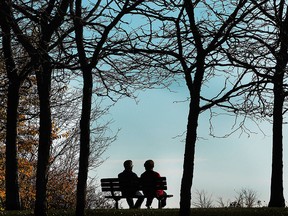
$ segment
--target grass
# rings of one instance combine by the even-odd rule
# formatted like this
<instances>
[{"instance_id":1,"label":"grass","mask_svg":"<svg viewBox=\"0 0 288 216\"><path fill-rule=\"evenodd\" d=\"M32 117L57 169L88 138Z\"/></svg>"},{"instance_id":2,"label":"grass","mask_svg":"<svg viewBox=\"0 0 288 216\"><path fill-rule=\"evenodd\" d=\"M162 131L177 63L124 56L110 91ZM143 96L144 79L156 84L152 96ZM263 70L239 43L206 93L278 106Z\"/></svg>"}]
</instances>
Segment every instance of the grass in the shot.
<instances>
[{"instance_id":1,"label":"grass","mask_svg":"<svg viewBox=\"0 0 288 216\"><path fill-rule=\"evenodd\" d=\"M251 209L245 208L211 208L207 209L191 209L191 216L288 216L288 209L284 208L249 208ZM178 216L179 212L179 209L167 209L159 210L157 209L153 210L149 210L144 209L140 210L103 210L98 210L90 213L93 213L87 215L91 216L95 215L108 216L112 215L119 216L174 216Z\"/></svg>"},{"instance_id":2,"label":"grass","mask_svg":"<svg viewBox=\"0 0 288 216\"><path fill-rule=\"evenodd\" d=\"M251 209L245 208L211 208L207 209L191 209L192 216L288 216L288 208L249 208ZM86 216L99 216L97 215L104 216L178 216L179 209L164 209L160 210L156 209L149 210L145 209L137 210L122 209L118 210L112 209L100 209L96 210L90 210L86 212ZM33 216L33 211L1 211L0 216ZM54 210L56 211L49 211L47 216L75 216L74 211Z\"/></svg>"}]
</instances>

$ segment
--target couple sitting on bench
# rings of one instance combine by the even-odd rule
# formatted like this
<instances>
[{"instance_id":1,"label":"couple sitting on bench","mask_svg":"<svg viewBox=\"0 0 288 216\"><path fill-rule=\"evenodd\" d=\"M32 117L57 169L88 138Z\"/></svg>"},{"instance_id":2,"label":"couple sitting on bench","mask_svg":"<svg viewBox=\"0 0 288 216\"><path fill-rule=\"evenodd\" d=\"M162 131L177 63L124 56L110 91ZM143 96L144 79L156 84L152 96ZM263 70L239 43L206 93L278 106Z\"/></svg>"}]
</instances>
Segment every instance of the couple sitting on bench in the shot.
<instances>
[{"instance_id":1,"label":"couple sitting on bench","mask_svg":"<svg viewBox=\"0 0 288 216\"><path fill-rule=\"evenodd\" d=\"M155 190L151 189L151 185L153 185L156 181L156 179L160 177L160 174L154 171L153 172L154 164L154 160L147 160L144 164L146 172L142 173L140 178L132 171L133 165L131 160L126 160L124 163L125 170L118 175L119 180L121 188L122 195L127 197L126 199L128 204L130 208L140 208L144 200L144 197L147 197L146 203L146 207L150 209L154 196L161 201L161 205L162 207L166 206L166 195L165 191L161 190ZM143 187L142 190L145 196L140 192L137 186L140 181ZM134 195L139 196L134 206L133 198L128 197L130 196L133 197Z\"/></svg>"}]
</instances>

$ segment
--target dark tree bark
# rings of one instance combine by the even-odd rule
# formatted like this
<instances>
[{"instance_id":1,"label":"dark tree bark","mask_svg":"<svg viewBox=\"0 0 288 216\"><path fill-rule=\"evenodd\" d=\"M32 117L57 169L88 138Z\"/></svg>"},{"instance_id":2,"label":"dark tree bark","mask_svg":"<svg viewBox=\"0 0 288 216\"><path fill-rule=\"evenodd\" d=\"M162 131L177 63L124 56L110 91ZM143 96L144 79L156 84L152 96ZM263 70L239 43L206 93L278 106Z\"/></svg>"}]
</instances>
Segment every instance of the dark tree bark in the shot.
<instances>
[{"instance_id":1,"label":"dark tree bark","mask_svg":"<svg viewBox=\"0 0 288 216\"><path fill-rule=\"evenodd\" d=\"M273 80L274 82L274 99L273 122L273 139L272 162L271 190L269 205L269 207L285 207L285 201L283 193L283 126L283 112L285 95L284 90L283 84L284 80L284 75L286 72L288 57L288 8L286 4L286 16L280 26L280 41L281 45L279 53L277 56L277 62L275 75ZM285 5L285 1L281 1L282 7ZM279 14L281 18L284 17L284 14Z\"/></svg>"},{"instance_id":2,"label":"dark tree bark","mask_svg":"<svg viewBox=\"0 0 288 216\"><path fill-rule=\"evenodd\" d=\"M20 203L19 193L18 170L17 144L17 134L18 112L19 96L20 82L17 80L11 81L9 82L8 93L7 113L6 140L6 170L5 168L6 174L5 178L6 182L6 201L5 205L7 210L18 210L21 208Z\"/></svg>"},{"instance_id":3,"label":"dark tree bark","mask_svg":"<svg viewBox=\"0 0 288 216\"><path fill-rule=\"evenodd\" d=\"M180 210L179 215L183 216L191 214L191 192L194 170L195 152L195 148L197 139L197 135L198 121L200 113L200 96L201 88L205 71L204 68L205 63L204 56L199 55L201 56L197 58L198 63L198 67L195 74L194 81L192 81L191 75L191 71L185 71L185 76L186 84L189 90L190 94L190 101L187 128L185 145L183 171L181 184L180 195ZM198 44L198 49L202 51L200 52L204 51L201 44Z\"/></svg>"},{"instance_id":4,"label":"dark tree bark","mask_svg":"<svg viewBox=\"0 0 288 216\"><path fill-rule=\"evenodd\" d=\"M274 84L274 99L273 122L273 130L272 153L272 166L271 185L269 207L285 207L285 201L283 193L283 137L282 133L283 129L282 125L283 123L283 111L284 95L282 81L283 83L283 73L281 73L279 77L274 80L278 82Z\"/></svg>"},{"instance_id":5,"label":"dark tree bark","mask_svg":"<svg viewBox=\"0 0 288 216\"><path fill-rule=\"evenodd\" d=\"M56 32L58 28L62 23L66 14L70 1L71 0L63 0L58 7L54 6L57 12L55 16L52 20L50 18L53 8L47 7L45 12L42 14L41 25L41 33L42 31L40 47L39 48L41 53L38 60L41 69L36 72L38 92L39 96L40 106L40 117L39 138L38 159L37 163L36 186L36 196L35 209L34 213L38 216L43 216L47 215L47 186L49 166L50 152L51 147L52 143L52 127L51 108L50 104L51 90L51 77L53 68L52 67L51 57L49 55L49 43L51 43L52 35Z\"/></svg>"},{"instance_id":6,"label":"dark tree bark","mask_svg":"<svg viewBox=\"0 0 288 216\"><path fill-rule=\"evenodd\" d=\"M11 8L3 1L1 1L0 6L0 24L2 31L2 43L6 69L7 75L9 81L8 92L8 99L6 112L7 116L6 129L6 164L5 173L6 191L6 210L19 210L20 208L18 173L17 145L17 132L18 114L18 110L20 85L20 78L17 73L18 72L15 67L15 63L13 57L11 43L11 28L8 20L5 15L11 13Z\"/></svg>"},{"instance_id":7,"label":"dark tree bark","mask_svg":"<svg viewBox=\"0 0 288 216\"><path fill-rule=\"evenodd\" d=\"M274 96L273 117L273 138L272 147L273 145L272 154L272 165L271 186L270 199L268 207L285 207L285 201L283 191L283 115L285 95L284 81L288 60L288 8L286 5L286 18L282 21L281 21L279 37L280 41L280 48L279 52L276 56L276 64L275 73L273 79L274 88L273 91ZM284 7L284 2L286 1L281 1L282 6ZM279 14L282 20L283 14Z\"/></svg>"},{"instance_id":8,"label":"dark tree bark","mask_svg":"<svg viewBox=\"0 0 288 216\"><path fill-rule=\"evenodd\" d=\"M185 152L184 157L183 171L181 183L180 198L180 215L190 215L191 201L191 190L187 190L187 188L192 188L192 184L194 169L195 154L195 150L197 135L197 130L199 114L195 109L197 107L197 103L194 103L194 105L192 101L190 103L190 107L188 119L186 138ZM199 110L199 105L198 108Z\"/></svg>"},{"instance_id":9,"label":"dark tree bark","mask_svg":"<svg viewBox=\"0 0 288 216\"><path fill-rule=\"evenodd\" d=\"M86 193L88 173L89 160L90 138L90 125L92 90L93 86L92 77L92 68L89 68L87 63L85 49L83 43L83 27L81 22L82 14L82 0L76 0L76 17L74 21L75 25L75 29L76 41L82 72L83 80L83 84L82 107L80 125L80 140L79 167L77 187L76 208L76 216L81 216L85 215L86 199Z\"/></svg>"},{"instance_id":10,"label":"dark tree bark","mask_svg":"<svg viewBox=\"0 0 288 216\"><path fill-rule=\"evenodd\" d=\"M46 211L47 211L46 195L47 187L48 174L50 153L50 149L52 144L52 140L51 136L52 132L51 109L50 104L51 78L51 71L52 73L51 67L47 58L47 62L43 64L43 71L39 71L36 73L37 81L38 92L40 104L40 116L39 137L38 158L37 163L36 186L36 198L34 214L38 216L43 216L47 215Z\"/></svg>"},{"instance_id":11,"label":"dark tree bark","mask_svg":"<svg viewBox=\"0 0 288 216\"><path fill-rule=\"evenodd\" d=\"M84 211L86 206L86 193L88 173L89 162L90 146L90 128L92 95L92 89L93 85L92 80L92 73L88 71L83 71L84 86L83 87L83 95L82 108L80 126L80 143L81 143L80 147L79 170L78 174L77 193L77 197L76 216L80 216L84 215Z\"/></svg>"}]
</instances>

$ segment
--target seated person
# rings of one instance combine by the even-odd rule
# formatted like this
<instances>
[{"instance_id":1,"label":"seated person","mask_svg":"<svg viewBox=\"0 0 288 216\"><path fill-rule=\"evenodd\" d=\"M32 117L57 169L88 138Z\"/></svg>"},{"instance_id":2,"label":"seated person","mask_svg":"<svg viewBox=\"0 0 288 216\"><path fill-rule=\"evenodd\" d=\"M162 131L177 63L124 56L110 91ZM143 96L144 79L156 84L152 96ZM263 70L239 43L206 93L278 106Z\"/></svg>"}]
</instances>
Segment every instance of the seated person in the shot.
<instances>
[{"instance_id":1,"label":"seated person","mask_svg":"<svg viewBox=\"0 0 288 216\"><path fill-rule=\"evenodd\" d=\"M123 165L124 165L124 171L120 173L119 174L118 176L120 184L121 190L123 196L127 196L126 200L130 208L140 208L144 200L144 198L142 194L138 189L137 187L139 180L138 176L132 171L133 165L131 160L126 160ZM130 198L136 195L140 196L134 206L133 198Z\"/></svg>"},{"instance_id":2,"label":"seated person","mask_svg":"<svg viewBox=\"0 0 288 216\"><path fill-rule=\"evenodd\" d=\"M143 192L146 197L147 195L146 206L147 208L151 208L150 207L154 198L155 197L160 200L161 200L161 206L164 207L166 206L166 199L167 199L165 191L161 190L149 190L145 189L145 186L149 186L157 184L156 183L156 179L160 177L161 177L159 173L154 171L153 172L154 165L154 161L152 160L147 160L144 164L145 170L147 170L143 173L142 173L140 178L143 186Z\"/></svg>"}]
</instances>

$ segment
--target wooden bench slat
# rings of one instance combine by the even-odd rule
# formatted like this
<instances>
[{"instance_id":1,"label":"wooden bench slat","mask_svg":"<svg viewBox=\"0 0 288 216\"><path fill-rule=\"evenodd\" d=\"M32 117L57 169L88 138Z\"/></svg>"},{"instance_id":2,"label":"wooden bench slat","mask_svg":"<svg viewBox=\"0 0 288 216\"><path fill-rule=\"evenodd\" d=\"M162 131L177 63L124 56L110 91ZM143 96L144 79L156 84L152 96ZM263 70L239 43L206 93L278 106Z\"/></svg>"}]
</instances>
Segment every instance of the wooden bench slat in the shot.
<instances>
[{"instance_id":1,"label":"wooden bench slat","mask_svg":"<svg viewBox=\"0 0 288 216\"><path fill-rule=\"evenodd\" d=\"M104 192L108 192L113 190L114 191L121 191L120 188L110 189L112 188L102 188L103 193Z\"/></svg>"},{"instance_id":2,"label":"wooden bench slat","mask_svg":"<svg viewBox=\"0 0 288 216\"><path fill-rule=\"evenodd\" d=\"M111 186L109 187L116 186L120 186L120 185L119 181L118 183L108 183L104 182L100 184L102 185L100 186L108 186L106 187Z\"/></svg>"},{"instance_id":3,"label":"wooden bench slat","mask_svg":"<svg viewBox=\"0 0 288 216\"><path fill-rule=\"evenodd\" d=\"M104 181L119 181L119 179L117 178L103 178L102 177L101 182Z\"/></svg>"}]
</instances>

